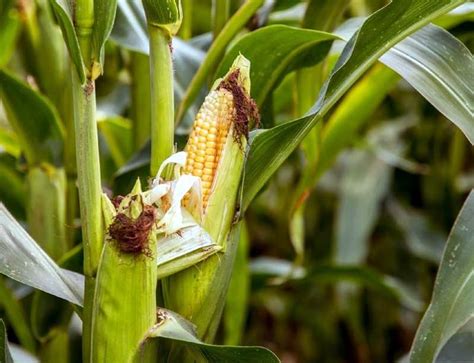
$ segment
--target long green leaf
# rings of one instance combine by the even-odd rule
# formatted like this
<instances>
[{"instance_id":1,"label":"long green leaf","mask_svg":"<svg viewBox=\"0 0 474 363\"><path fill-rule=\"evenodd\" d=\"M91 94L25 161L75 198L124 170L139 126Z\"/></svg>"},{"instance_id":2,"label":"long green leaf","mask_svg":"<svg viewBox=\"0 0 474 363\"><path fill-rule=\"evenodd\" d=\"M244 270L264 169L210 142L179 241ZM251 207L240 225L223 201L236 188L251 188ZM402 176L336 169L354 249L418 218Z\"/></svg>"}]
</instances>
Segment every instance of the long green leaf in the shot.
<instances>
[{"instance_id":1,"label":"long green leaf","mask_svg":"<svg viewBox=\"0 0 474 363\"><path fill-rule=\"evenodd\" d=\"M4 5L1 5L0 10L0 69L7 64L14 50L16 39L19 34L20 26L20 18L18 13L13 6L16 2L9 0L11 1L5 1Z\"/></svg>"},{"instance_id":2,"label":"long green leaf","mask_svg":"<svg viewBox=\"0 0 474 363\"><path fill-rule=\"evenodd\" d=\"M0 152L0 199L8 208L16 218L24 220L26 215L26 205L27 195L24 175L18 171L17 160L9 155Z\"/></svg>"},{"instance_id":3,"label":"long green leaf","mask_svg":"<svg viewBox=\"0 0 474 363\"><path fill-rule=\"evenodd\" d=\"M474 57L467 47L444 29L432 25L428 25L405 40L381 57L380 61L396 71L435 107L458 127L459 127L473 145L474 141Z\"/></svg>"},{"instance_id":4,"label":"long green leaf","mask_svg":"<svg viewBox=\"0 0 474 363\"><path fill-rule=\"evenodd\" d=\"M253 141L246 168L246 178L244 182L244 193L243 204L244 210L261 188L313 127L331 108L367 69L381 56L397 43L438 16L461 4L463 0L399 0L389 4L368 18L346 46L337 63L331 76L325 86L319 100L315 106L311 115L258 133Z\"/></svg>"},{"instance_id":5,"label":"long green leaf","mask_svg":"<svg viewBox=\"0 0 474 363\"><path fill-rule=\"evenodd\" d=\"M11 215L5 207L0 202L0 273L5 275L13 279L78 305L82 305L84 280L82 275L66 270L60 268L38 245L27 233Z\"/></svg>"},{"instance_id":6,"label":"long green leaf","mask_svg":"<svg viewBox=\"0 0 474 363\"><path fill-rule=\"evenodd\" d=\"M410 359L411 363L434 361L445 343L467 322L474 317L474 258L474 191L471 191L451 230L439 269L435 284L431 302L419 326L411 351Z\"/></svg>"},{"instance_id":7,"label":"long green leaf","mask_svg":"<svg viewBox=\"0 0 474 363\"><path fill-rule=\"evenodd\" d=\"M249 59L252 65L250 76L252 81L252 96L256 101L261 106L272 89L276 88L278 82L288 73L298 68L310 66L316 64L324 58L328 52L333 41L339 37L330 33L279 25L268 26L248 34L239 39L226 54L218 69L217 76L220 77L226 73L236 56L240 53Z\"/></svg>"},{"instance_id":8,"label":"long green leaf","mask_svg":"<svg viewBox=\"0 0 474 363\"><path fill-rule=\"evenodd\" d=\"M6 329L4 322L0 318L0 362L9 363L14 363L8 346L8 342L7 338Z\"/></svg>"},{"instance_id":9,"label":"long green leaf","mask_svg":"<svg viewBox=\"0 0 474 363\"><path fill-rule=\"evenodd\" d=\"M218 363L222 362L231 363L233 362L238 363L242 362L255 363L276 363L281 362L272 352L265 348L259 347L227 346L221 346L203 343L196 336L193 325L174 312L159 307L157 314L158 316L158 322L150 331L147 338L156 337L168 339L174 342L190 349L197 361L205 361L211 363Z\"/></svg>"},{"instance_id":10,"label":"long green leaf","mask_svg":"<svg viewBox=\"0 0 474 363\"><path fill-rule=\"evenodd\" d=\"M116 116L118 117L109 117L98 121L99 130L104 137L113 159L116 165L120 167L128 160L132 153L132 126L129 120Z\"/></svg>"},{"instance_id":11,"label":"long green leaf","mask_svg":"<svg viewBox=\"0 0 474 363\"><path fill-rule=\"evenodd\" d=\"M51 5L63 34L67 48L68 48L69 54L74 65L81 83L85 82L86 74L78 40L74 26L74 3L66 0L50 0Z\"/></svg>"},{"instance_id":12,"label":"long green leaf","mask_svg":"<svg viewBox=\"0 0 474 363\"><path fill-rule=\"evenodd\" d=\"M105 44L113 28L117 6L117 0L94 0L94 14L95 20L92 35L91 57L93 62L99 62L101 69L101 73L103 73Z\"/></svg>"},{"instance_id":13,"label":"long green leaf","mask_svg":"<svg viewBox=\"0 0 474 363\"><path fill-rule=\"evenodd\" d=\"M42 162L47 162L57 164L61 164L64 133L59 117L53 105L45 98L17 79L3 71L0 71L0 95L7 112L8 118L17 135L29 165Z\"/></svg>"}]
</instances>

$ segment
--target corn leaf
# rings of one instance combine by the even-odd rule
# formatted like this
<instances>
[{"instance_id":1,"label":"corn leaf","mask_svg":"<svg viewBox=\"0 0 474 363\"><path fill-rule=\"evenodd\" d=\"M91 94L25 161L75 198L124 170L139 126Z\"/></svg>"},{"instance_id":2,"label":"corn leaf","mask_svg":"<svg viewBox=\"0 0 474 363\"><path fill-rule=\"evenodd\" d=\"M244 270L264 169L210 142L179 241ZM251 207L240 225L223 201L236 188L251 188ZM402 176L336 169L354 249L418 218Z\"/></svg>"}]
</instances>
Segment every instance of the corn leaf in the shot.
<instances>
[{"instance_id":1,"label":"corn leaf","mask_svg":"<svg viewBox=\"0 0 474 363\"><path fill-rule=\"evenodd\" d=\"M474 268L474 191L471 191L454 224L448 239L439 269L435 284L431 302L420 324L411 350L410 359L411 363L434 361L442 348L449 339L474 316Z\"/></svg>"},{"instance_id":2,"label":"corn leaf","mask_svg":"<svg viewBox=\"0 0 474 363\"><path fill-rule=\"evenodd\" d=\"M3 71L0 71L0 95L6 110L9 121L16 133L20 144L29 164L34 164L42 162L48 162L54 164L60 164L62 160L62 155L64 132L57 113L54 107L48 100L19 80Z\"/></svg>"},{"instance_id":3,"label":"corn leaf","mask_svg":"<svg viewBox=\"0 0 474 363\"><path fill-rule=\"evenodd\" d=\"M144 54L149 54L149 43L146 20L144 10L141 2L130 0L118 0L116 17L110 38L125 48Z\"/></svg>"},{"instance_id":4,"label":"corn leaf","mask_svg":"<svg viewBox=\"0 0 474 363\"><path fill-rule=\"evenodd\" d=\"M26 215L26 188L24 175L18 170L17 159L3 153L0 153L0 199L12 213L15 217L21 220L24 220Z\"/></svg>"},{"instance_id":5,"label":"corn leaf","mask_svg":"<svg viewBox=\"0 0 474 363\"><path fill-rule=\"evenodd\" d=\"M159 308L157 313L159 321L150 331L147 338L162 338L170 340L190 350L196 359L203 359L208 362L212 363L225 362L230 363L234 362L263 363L276 363L281 361L269 350L262 347L226 346L213 345L204 343L197 338L194 330L194 326L177 314L169 310Z\"/></svg>"},{"instance_id":6,"label":"corn leaf","mask_svg":"<svg viewBox=\"0 0 474 363\"><path fill-rule=\"evenodd\" d=\"M98 126L101 133L104 137L113 159L116 165L120 168L128 160L132 153L132 126L130 120L117 116L115 117L109 117L98 121Z\"/></svg>"},{"instance_id":7,"label":"corn leaf","mask_svg":"<svg viewBox=\"0 0 474 363\"><path fill-rule=\"evenodd\" d=\"M91 56L93 62L99 62L101 66L101 72L103 72L105 43L111 33L115 18L117 6L117 0L94 0L94 14L95 20L92 32L92 37Z\"/></svg>"},{"instance_id":8,"label":"corn leaf","mask_svg":"<svg viewBox=\"0 0 474 363\"><path fill-rule=\"evenodd\" d=\"M387 121L371 131L366 139L367 144L365 148L358 149L350 152L345 160L346 169L342 181L336 224L336 239L334 261L339 264L356 264L363 263L366 259L369 247L369 238L380 214L381 204L389 191L392 178L393 167L379 158L374 148L381 148L393 154L398 154L402 152L404 147L401 138L402 133L414 124L412 118L403 118L396 121Z\"/></svg>"},{"instance_id":9,"label":"corn leaf","mask_svg":"<svg viewBox=\"0 0 474 363\"><path fill-rule=\"evenodd\" d=\"M83 276L74 272L62 269L49 257L10 214L3 204L0 204L0 249L2 252L0 255L0 273L20 282L71 302L77 305L82 305L83 297Z\"/></svg>"},{"instance_id":10,"label":"corn leaf","mask_svg":"<svg viewBox=\"0 0 474 363\"><path fill-rule=\"evenodd\" d=\"M401 304L401 305L414 311L419 311L423 308L423 303L410 288L397 278L383 274L367 266L346 265L342 266L330 265L317 265L312 268L307 270L301 267L297 267L290 261L268 257L261 257L251 261L250 268L254 279L265 280L263 284L268 284L268 278L273 283L279 283L289 281L288 283L297 285L301 288L308 289L316 284L333 284L343 282L348 282L368 288L384 296Z\"/></svg>"},{"instance_id":11,"label":"corn leaf","mask_svg":"<svg viewBox=\"0 0 474 363\"><path fill-rule=\"evenodd\" d=\"M62 31L69 54L77 72L81 83L85 83L86 74L80 48L79 43L74 26L74 3L66 0L50 0L51 6L56 16L59 25Z\"/></svg>"},{"instance_id":12,"label":"corn leaf","mask_svg":"<svg viewBox=\"0 0 474 363\"><path fill-rule=\"evenodd\" d=\"M407 248L413 255L431 262L438 265L441 259L445 245L446 237L440 228L431 223L427 216L416 210L403 205L399 202L394 200L390 200L387 206L389 213L404 235Z\"/></svg>"},{"instance_id":13,"label":"corn leaf","mask_svg":"<svg viewBox=\"0 0 474 363\"><path fill-rule=\"evenodd\" d=\"M432 25L428 25L395 47L389 52L381 57L380 61L390 67L400 75L431 103L434 107L451 121L463 132L470 142L474 145L474 57L467 47L444 29Z\"/></svg>"},{"instance_id":14,"label":"corn leaf","mask_svg":"<svg viewBox=\"0 0 474 363\"><path fill-rule=\"evenodd\" d=\"M0 69L7 64L13 53L16 40L19 34L20 26L20 19L19 15L14 7L15 2L10 0L1 5L0 6Z\"/></svg>"},{"instance_id":15,"label":"corn leaf","mask_svg":"<svg viewBox=\"0 0 474 363\"><path fill-rule=\"evenodd\" d=\"M286 74L296 69L313 65L321 61L328 53L333 40L338 39L336 35L329 33L280 25L274 25L265 27L250 33L238 40L226 54L219 67L216 77L222 77L227 71L235 58L240 53L250 60L252 65L250 75L252 82L251 94L260 107L266 98ZM267 55L262 58L262 54Z\"/></svg>"},{"instance_id":16,"label":"corn leaf","mask_svg":"<svg viewBox=\"0 0 474 363\"><path fill-rule=\"evenodd\" d=\"M246 177L244 184L243 209L247 207L251 201L276 170L298 145L311 129L331 108L374 62L392 47L418 29L424 26L431 20L464 2L460 0L427 1L421 0L400 0L389 4L369 17L345 47L329 79L325 85L318 101L313 108L311 115L258 133L254 138L246 167Z\"/></svg>"},{"instance_id":17,"label":"corn leaf","mask_svg":"<svg viewBox=\"0 0 474 363\"><path fill-rule=\"evenodd\" d=\"M8 346L8 342L7 338L6 329L4 322L0 318L0 361L2 362L9 363L13 363L13 360Z\"/></svg>"}]
</instances>

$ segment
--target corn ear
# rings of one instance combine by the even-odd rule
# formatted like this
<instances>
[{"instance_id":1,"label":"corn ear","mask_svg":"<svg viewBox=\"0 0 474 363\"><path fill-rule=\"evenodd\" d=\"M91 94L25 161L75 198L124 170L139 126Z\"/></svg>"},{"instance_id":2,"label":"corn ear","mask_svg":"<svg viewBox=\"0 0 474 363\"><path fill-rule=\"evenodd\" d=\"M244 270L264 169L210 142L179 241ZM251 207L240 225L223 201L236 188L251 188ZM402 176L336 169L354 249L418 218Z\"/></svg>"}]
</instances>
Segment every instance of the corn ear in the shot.
<instances>
[{"instance_id":1,"label":"corn ear","mask_svg":"<svg viewBox=\"0 0 474 363\"><path fill-rule=\"evenodd\" d=\"M250 119L255 117L256 111L254 104L250 97L249 61L240 54L226 76L215 82L213 89L201 108L193 128L187 148L190 159L184 171L202 177L210 174L210 184L204 184L203 199L204 208L203 227L223 250L215 255L200 263L165 280L163 286L165 306L193 322L197 327L198 338L208 342L213 340L223 308L232 270L239 233L238 225L233 225L238 209L238 199L247 143L247 133ZM203 149L205 157L214 156L214 166L213 173L204 172L206 165L202 168L202 162L196 158ZM204 140L208 133L203 133L202 123L206 121L209 125L208 131L219 141L209 146L208 139ZM236 93L225 87L233 78L235 82ZM233 102L228 105L229 93Z\"/></svg>"},{"instance_id":2,"label":"corn ear","mask_svg":"<svg viewBox=\"0 0 474 363\"><path fill-rule=\"evenodd\" d=\"M150 346L140 347L141 342L148 329L156 323L156 288L157 280L156 257L156 234L151 229L146 238L146 248L137 253L125 252L119 241L114 240L113 227L117 223L122 223L119 214L127 220L138 221L146 206L143 202L141 188L138 180L133 191L122 200L117 210L106 196L103 196L103 208L104 220L108 228L106 240L101 257L96 283L93 314L91 362L115 362L156 361L155 350ZM130 236L136 233L132 230Z\"/></svg>"}]
</instances>

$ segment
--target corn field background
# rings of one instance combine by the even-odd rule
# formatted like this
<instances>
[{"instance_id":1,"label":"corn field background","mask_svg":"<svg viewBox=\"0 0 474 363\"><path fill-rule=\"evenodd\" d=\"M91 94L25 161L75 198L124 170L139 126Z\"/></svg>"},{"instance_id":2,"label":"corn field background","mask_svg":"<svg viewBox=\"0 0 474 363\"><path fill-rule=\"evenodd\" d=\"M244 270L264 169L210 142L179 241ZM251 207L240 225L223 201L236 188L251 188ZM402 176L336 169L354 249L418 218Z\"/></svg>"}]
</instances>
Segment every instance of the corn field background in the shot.
<instances>
[{"instance_id":1,"label":"corn field background","mask_svg":"<svg viewBox=\"0 0 474 363\"><path fill-rule=\"evenodd\" d=\"M447 0L0 0L0 363L60 362L253 362L258 363L353 362L474 363L474 1Z\"/></svg>"}]
</instances>

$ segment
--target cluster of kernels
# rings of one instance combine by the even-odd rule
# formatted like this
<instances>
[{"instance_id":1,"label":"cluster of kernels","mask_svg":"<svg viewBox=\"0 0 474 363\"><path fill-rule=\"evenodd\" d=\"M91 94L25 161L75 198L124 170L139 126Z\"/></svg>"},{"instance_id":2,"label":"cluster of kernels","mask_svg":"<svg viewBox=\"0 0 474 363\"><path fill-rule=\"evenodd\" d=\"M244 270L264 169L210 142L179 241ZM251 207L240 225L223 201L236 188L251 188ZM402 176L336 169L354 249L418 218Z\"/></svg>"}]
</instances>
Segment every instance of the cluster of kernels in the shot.
<instances>
[{"instance_id":1,"label":"cluster of kernels","mask_svg":"<svg viewBox=\"0 0 474 363\"><path fill-rule=\"evenodd\" d=\"M234 115L233 95L225 89L211 91L206 98L197 115L193 125L193 129L189 137L185 150L188 154L184 172L190 174L200 177L202 182L202 189L203 207L205 208L207 204L216 172L218 164Z\"/></svg>"}]
</instances>

